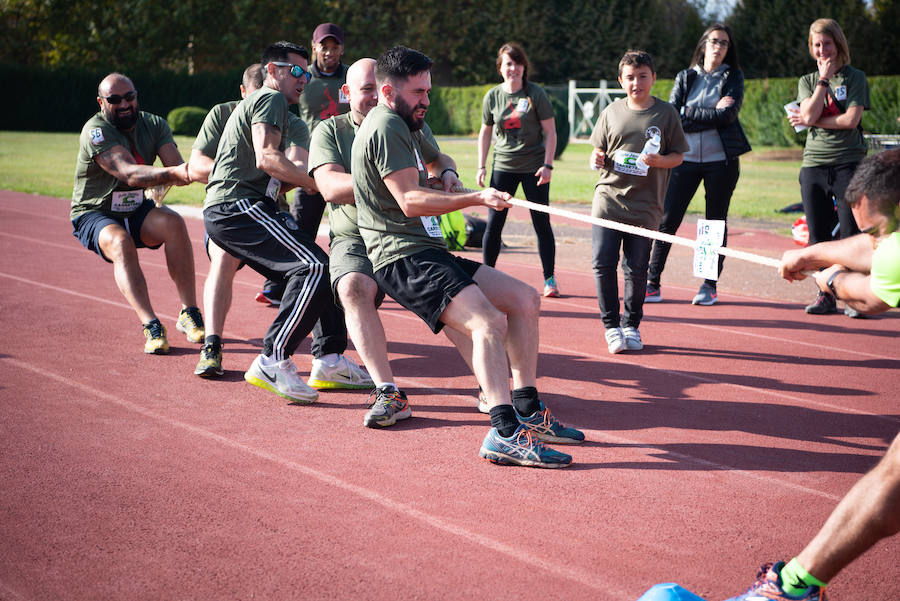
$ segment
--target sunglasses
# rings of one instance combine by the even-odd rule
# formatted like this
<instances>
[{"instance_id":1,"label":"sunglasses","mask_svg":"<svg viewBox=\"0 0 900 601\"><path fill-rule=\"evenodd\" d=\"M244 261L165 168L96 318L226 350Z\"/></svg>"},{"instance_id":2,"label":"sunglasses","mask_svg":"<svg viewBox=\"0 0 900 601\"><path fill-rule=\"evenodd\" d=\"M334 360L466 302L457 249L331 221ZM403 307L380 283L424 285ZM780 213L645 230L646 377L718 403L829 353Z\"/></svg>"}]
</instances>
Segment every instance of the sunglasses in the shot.
<instances>
[{"instance_id":1,"label":"sunglasses","mask_svg":"<svg viewBox=\"0 0 900 601\"><path fill-rule=\"evenodd\" d=\"M281 67L290 67L290 72L292 76L299 79L304 77L306 82L309 82L311 78L310 72L297 65L285 62L277 62L273 61L268 64L272 64Z\"/></svg>"},{"instance_id":2,"label":"sunglasses","mask_svg":"<svg viewBox=\"0 0 900 601\"><path fill-rule=\"evenodd\" d=\"M106 97L101 97L109 103L113 105L117 105L121 103L123 99L128 102L133 101L137 95L136 91L132 90L123 95L116 94Z\"/></svg>"},{"instance_id":3,"label":"sunglasses","mask_svg":"<svg viewBox=\"0 0 900 601\"><path fill-rule=\"evenodd\" d=\"M729 41L724 39L716 39L708 38L707 41L708 44L714 46L725 47L727 48L729 44Z\"/></svg>"}]
</instances>

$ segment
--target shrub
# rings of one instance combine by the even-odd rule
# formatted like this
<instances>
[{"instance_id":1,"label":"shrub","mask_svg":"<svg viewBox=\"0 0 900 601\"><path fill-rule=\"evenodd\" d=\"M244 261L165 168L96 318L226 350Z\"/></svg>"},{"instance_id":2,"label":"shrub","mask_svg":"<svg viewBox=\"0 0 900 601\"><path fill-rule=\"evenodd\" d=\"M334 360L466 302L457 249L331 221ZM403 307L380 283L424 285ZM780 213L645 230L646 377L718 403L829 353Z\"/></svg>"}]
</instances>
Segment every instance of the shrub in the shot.
<instances>
[{"instance_id":1,"label":"shrub","mask_svg":"<svg viewBox=\"0 0 900 601\"><path fill-rule=\"evenodd\" d=\"M177 135L196 136L199 132L205 118L209 110L195 106L184 106L173 109L169 112L167 117L167 121L173 133Z\"/></svg>"}]
</instances>

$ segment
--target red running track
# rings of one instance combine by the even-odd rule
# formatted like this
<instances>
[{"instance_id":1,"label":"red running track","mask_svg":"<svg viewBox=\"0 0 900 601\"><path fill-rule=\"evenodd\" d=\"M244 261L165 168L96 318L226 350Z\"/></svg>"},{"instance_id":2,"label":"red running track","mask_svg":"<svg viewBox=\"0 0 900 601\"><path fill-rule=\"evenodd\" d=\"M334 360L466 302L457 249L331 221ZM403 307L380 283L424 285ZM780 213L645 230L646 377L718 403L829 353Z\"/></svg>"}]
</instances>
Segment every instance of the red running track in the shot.
<instances>
[{"instance_id":1,"label":"red running track","mask_svg":"<svg viewBox=\"0 0 900 601\"><path fill-rule=\"evenodd\" d=\"M68 201L6 192L0 198L0 412L0 599L559 599L633 601L654 583L674 581L713 601L738 593L750 584L760 562L793 557L814 533L849 487L874 464L898 430L898 315L862 321L808 316L797 305L722 293L719 306L698 310L688 305L693 289L670 287L671 301L645 308L645 352L610 356L605 349L589 268L564 270L566 298L543 301L539 388L562 422L584 428L589 442L573 448L574 466L552 471L494 466L476 457L489 421L474 408L475 381L446 341L391 301L382 310L394 370L410 397L415 417L387 430L363 428L367 392L325 392L314 406L294 406L241 380L274 313L251 300L262 278L246 269L239 272L226 331L225 378L208 382L192 375L199 351L174 330L178 304L161 251L139 252L155 308L170 332L171 356L143 355L140 325L114 284L110 266L80 247L70 233ZM840 575L829 588L835 601L896 601L900 596L900 538L884 541ZM529 283L541 279L537 265L518 254L500 266ZM202 251L202 222L188 218L200 283L209 267ZM299 355L298 367L308 371L308 355Z\"/></svg>"}]
</instances>

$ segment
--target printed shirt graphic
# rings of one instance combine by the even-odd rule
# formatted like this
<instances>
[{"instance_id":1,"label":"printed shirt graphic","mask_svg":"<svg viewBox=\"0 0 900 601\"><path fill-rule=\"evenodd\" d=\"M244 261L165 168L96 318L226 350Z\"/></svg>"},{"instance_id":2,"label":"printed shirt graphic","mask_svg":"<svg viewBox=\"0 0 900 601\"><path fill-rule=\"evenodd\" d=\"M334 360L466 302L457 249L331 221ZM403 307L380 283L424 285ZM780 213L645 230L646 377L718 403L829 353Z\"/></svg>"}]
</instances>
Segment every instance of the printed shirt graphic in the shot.
<instances>
[{"instance_id":1,"label":"printed shirt graphic","mask_svg":"<svg viewBox=\"0 0 900 601\"><path fill-rule=\"evenodd\" d=\"M811 127L808 131L803 157L802 167L830 166L861 161L867 154L867 144L859 128L849 129L830 129ZM847 65L831 78L822 117L842 114L840 104L845 110L855 106L862 106L865 111L870 108L869 86L864 72ZM798 102L811 97L819 79L818 71L800 77L798 85Z\"/></svg>"},{"instance_id":2,"label":"printed shirt graphic","mask_svg":"<svg viewBox=\"0 0 900 601\"><path fill-rule=\"evenodd\" d=\"M482 123L493 126L494 132L496 138L493 151L493 169L513 173L534 173L544 162L545 142L540 122L554 116L552 106L546 92L536 84L530 83L514 94L507 94L500 85L488 91L483 100L482 113Z\"/></svg>"},{"instance_id":3,"label":"printed shirt graphic","mask_svg":"<svg viewBox=\"0 0 900 601\"><path fill-rule=\"evenodd\" d=\"M341 87L346 81L347 66L341 63L335 73L331 75L325 75L320 72L314 61L310 66L311 79L305 86L298 103L298 112L312 134L319 123L330 117L349 112L350 108L349 101L341 91Z\"/></svg>"},{"instance_id":4,"label":"printed shirt graphic","mask_svg":"<svg viewBox=\"0 0 900 601\"><path fill-rule=\"evenodd\" d=\"M93 158L119 145L142 158L147 165L155 162L159 148L168 143L174 143L172 132L164 118L141 111L132 133L121 131L105 119L101 111L94 115L83 127L79 141L79 150L76 163L73 193L70 216L73 220L85 212L97 210L118 216L126 216L141 206L137 199L143 200L142 189L128 186L100 167ZM130 194L117 194L114 200L114 192Z\"/></svg>"},{"instance_id":5,"label":"printed shirt graphic","mask_svg":"<svg viewBox=\"0 0 900 601\"><path fill-rule=\"evenodd\" d=\"M592 145L606 151L608 164L614 160L619 164L611 168L607 166L599 170L599 177L595 188L592 211L593 216L652 229L658 228L662 213L666 189L671 169L651 168L644 174L630 173L648 138L659 133L661 141L660 154L681 153L687 152L689 147L682 128L679 115L671 104L654 97L654 103L650 108L639 111L629 109L625 98L616 100L605 108L593 130L590 140Z\"/></svg>"},{"instance_id":6,"label":"printed shirt graphic","mask_svg":"<svg viewBox=\"0 0 900 601\"><path fill-rule=\"evenodd\" d=\"M353 144L351 163L359 229L365 242L370 260L375 271L396 260L432 248L447 249L443 237L430 236L420 217L407 217L384 183L384 177L396 171L412 167L418 170L420 185L424 185L427 174L418 167L417 152L424 164L433 162L440 151L429 131L412 134L405 122L397 113L382 104L372 109L359 128Z\"/></svg>"}]
</instances>

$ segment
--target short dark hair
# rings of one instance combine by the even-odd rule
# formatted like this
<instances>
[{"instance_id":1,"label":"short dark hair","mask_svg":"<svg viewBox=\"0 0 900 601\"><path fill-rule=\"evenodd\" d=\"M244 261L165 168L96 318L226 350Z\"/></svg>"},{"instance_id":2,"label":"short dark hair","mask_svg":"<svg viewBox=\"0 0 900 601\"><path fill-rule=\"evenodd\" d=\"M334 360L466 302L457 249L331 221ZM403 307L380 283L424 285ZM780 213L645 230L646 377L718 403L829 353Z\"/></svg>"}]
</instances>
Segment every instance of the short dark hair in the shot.
<instances>
[{"instance_id":1,"label":"short dark hair","mask_svg":"<svg viewBox=\"0 0 900 601\"><path fill-rule=\"evenodd\" d=\"M264 68L270 62L288 62L288 54L297 54L309 62L309 53L305 47L288 41L278 41L267 47L262 53L261 64Z\"/></svg>"},{"instance_id":2,"label":"short dark hair","mask_svg":"<svg viewBox=\"0 0 900 601\"><path fill-rule=\"evenodd\" d=\"M707 28L702 35L696 47L690 63L690 67L697 65L703 66L705 57L706 45L709 35L715 31L722 31L729 37L729 42L723 62L733 69L740 69L735 38L730 27L724 24L716 23Z\"/></svg>"},{"instance_id":3,"label":"short dark hair","mask_svg":"<svg viewBox=\"0 0 900 601\"><path fill-rule=\"evenodd\" d=\"M416 50L401 46L395 46L384 53L377 59L375 72L376 80L380 83L387 80L407 79L418 74L431 69L433 62L428 56Z\"/></svg>"},{"instance_id":4,"label":"short dark hair","mask_svg":"<svg viewBox=\"0 0 900 601\"><path fill-rule=\"evenodd\" d=\"M530 62L523 48L517 42L506 42L498 51L496 61L496 65L498 72L501 66L504 54L508 55L513 62L523 65L523 75L522 77L523 85L527 85L529 71L530 69Z\"/></svg>"},{"instance_id":5,"label":"short dark hair","mask_svg":"<svg viewBox=\"0 0 900 601\"><path fill-rule=\"evenodd\" d=\"M245 89L253 88L258 89L263 86L264 78L264 71L261 64L254 63L246 68L243 74L242 83Z\"/></svg>"},{"instance_id":6,"label":"short dark hair","mask_svg":"<svg viewBox=\"0 0 900 601\"><path fill-rule=\"evenodd\" d=\"M867 198L873 211L889 218L895 230L900 211L900 152L900 148L883 151L865 158L858 166L845 192L845 201L852 207L859 203L864 194Z\"/></svg>"},{"instance_id":7,"label":"short dark hair","mask_svg":"<svg viewBox=\"0 0 900 601\"><path fill-rule=\"evenodd\" d=\"M639 50L628 50L623 56L618 65L618 75L621 76L624 66L630 66L635 67L646 66L650 69L652 73L655 73L655 69L653 64L653 60L650 54L645 51Z\"/></svg>"}]
</instances>

